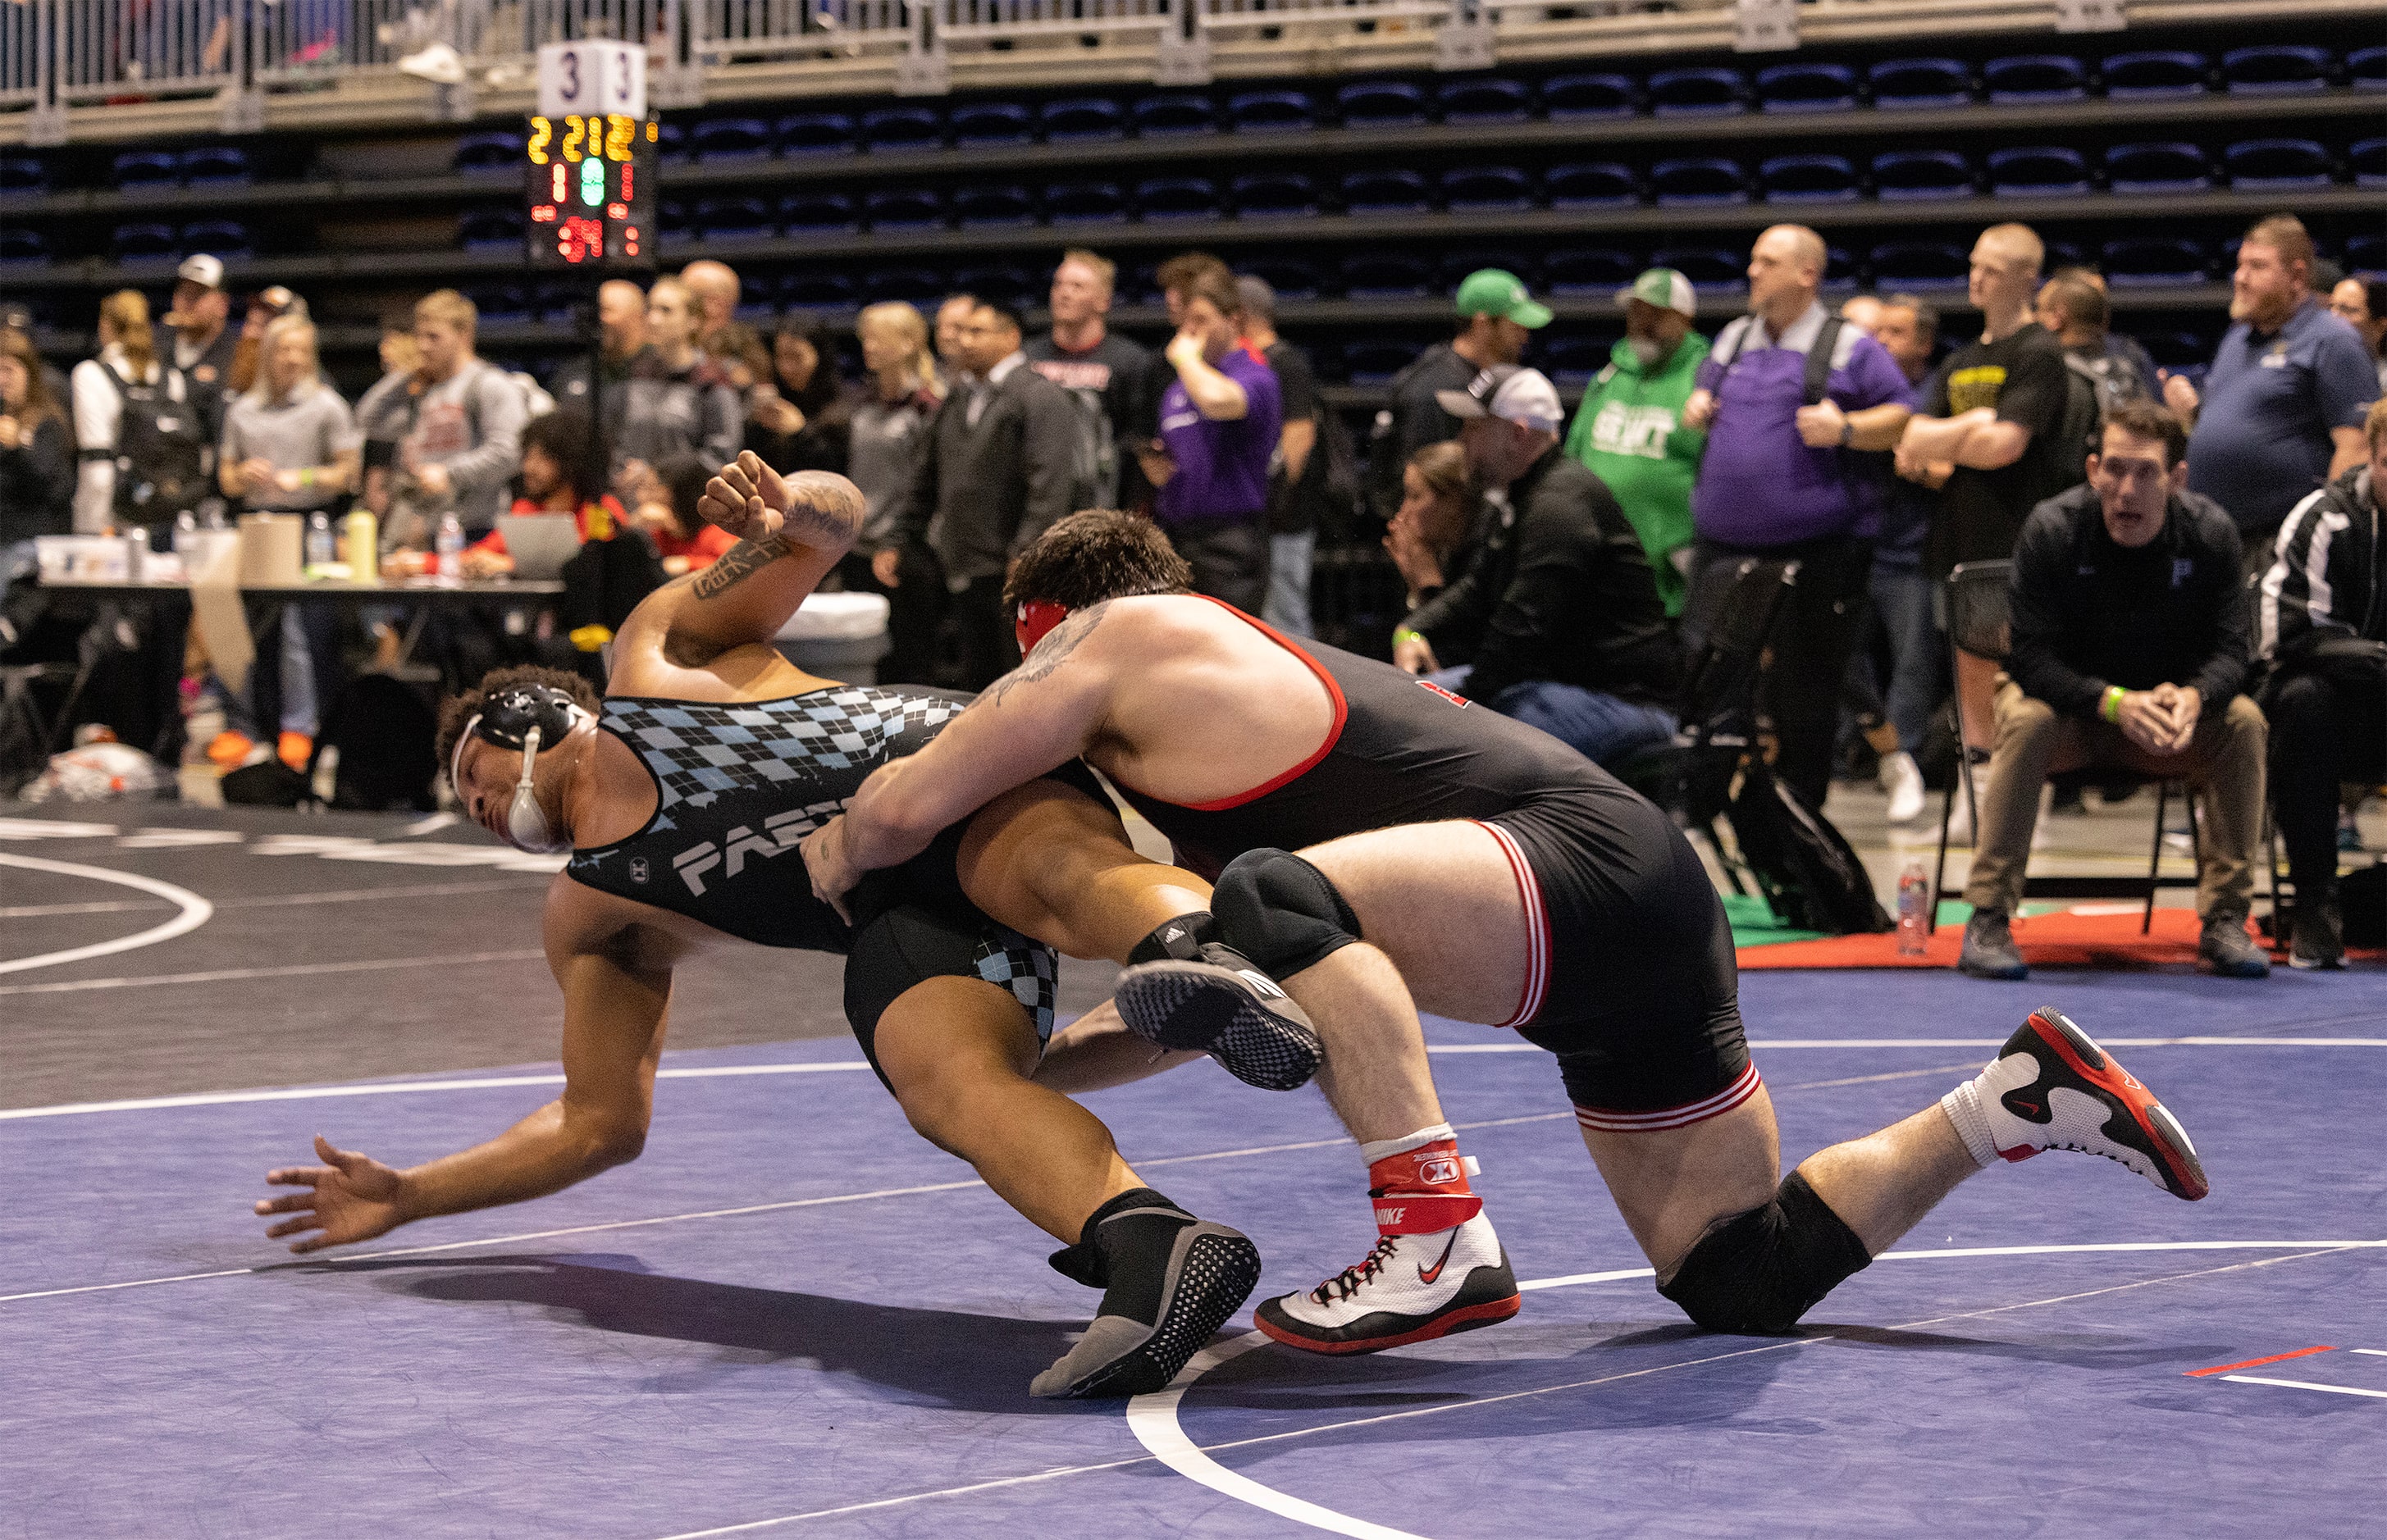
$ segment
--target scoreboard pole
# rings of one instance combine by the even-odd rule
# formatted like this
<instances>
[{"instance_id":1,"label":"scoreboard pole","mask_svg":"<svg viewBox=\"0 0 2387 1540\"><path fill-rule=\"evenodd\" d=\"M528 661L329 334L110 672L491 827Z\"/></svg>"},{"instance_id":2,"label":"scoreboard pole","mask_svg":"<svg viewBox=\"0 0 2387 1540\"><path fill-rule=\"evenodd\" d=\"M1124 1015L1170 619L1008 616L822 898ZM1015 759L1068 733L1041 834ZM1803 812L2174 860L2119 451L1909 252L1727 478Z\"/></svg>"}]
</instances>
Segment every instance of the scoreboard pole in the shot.
<instances>
[{"instance_id":1,"label":"scoreboard pole","mask_svg":"<svg viewBox=\"0 0 2387 1540\"><path fill-rule=\"evenodd\" d=\"M526 260L534 270L569 268L585 273L589 281L589 423L597 455L610 483L613 450L604 412L604 345L599 293L609 276L653 271L657 123L647 115L644 48L617 42L587 41L543 45L538 54L538 111L529 119L525 145Z\"/></svg>"}]
</instances>

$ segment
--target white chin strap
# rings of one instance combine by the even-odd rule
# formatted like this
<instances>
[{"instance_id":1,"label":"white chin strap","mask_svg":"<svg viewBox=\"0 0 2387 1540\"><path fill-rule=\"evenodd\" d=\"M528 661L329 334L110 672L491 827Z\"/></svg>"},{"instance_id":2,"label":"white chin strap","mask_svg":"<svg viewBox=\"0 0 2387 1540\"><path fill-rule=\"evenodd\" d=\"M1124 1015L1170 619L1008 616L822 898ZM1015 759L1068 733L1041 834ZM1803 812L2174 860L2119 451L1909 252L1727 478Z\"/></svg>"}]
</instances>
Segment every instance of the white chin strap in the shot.
<instances>
[{"instance_id":1,"label":"white chin strap","mask_svg":"<svg viewBox=\"0 0 2387 1540\"><path fill-rule=\"evenodd\" d=\"M506 821L510 841L526 852L549 854L561 848L533 791L533 773L542 734L536 725L527 730L522 752L521 773L513 789Z\"/></svg>"}]
</instances>

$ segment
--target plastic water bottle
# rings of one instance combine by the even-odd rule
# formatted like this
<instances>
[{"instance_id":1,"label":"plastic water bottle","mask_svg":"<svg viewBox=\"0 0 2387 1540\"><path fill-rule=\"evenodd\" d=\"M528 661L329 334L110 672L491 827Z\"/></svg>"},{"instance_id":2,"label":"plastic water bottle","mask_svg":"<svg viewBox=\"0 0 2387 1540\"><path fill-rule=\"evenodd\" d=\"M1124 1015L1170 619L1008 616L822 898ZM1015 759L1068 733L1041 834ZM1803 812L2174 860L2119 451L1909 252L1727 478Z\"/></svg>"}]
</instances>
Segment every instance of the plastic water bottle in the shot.
<instances>
[{"instance_id":1,"label":"plastic water bottle","mask_svg":"<svg viewBox=\"0 0 2387 1540\"><path fill-rule=\"evenodd\" d=\"M441 514L434 538L435 572L443 584L457 584L461 582L461 556L465 544L463 529L456 513L451 510Z\"/></svg>"},{"instance_id":2,"label":"plastic water bottle","mask_svg":"<svg viewBox=\"0 0 2387 1540\"><path fill-rule=\"evenodd\" d=\"M196 546L199 525L196 514L188 509L177 513L172 535L172 549L179 555L187 555Z\"/></svg>"},{"instance_id":3,"label":"plastic water bottle","mask_svg":"<svg viewBox=\"0 0 2387 1540\"><path fill-rule=\"evenodd\" d=\"M1897 949L1900 955L1919 957L1926 954L1933 928L1931 884L1920 860L1910 862L1901 876L1898 888Z\"/></svg>"},{"instance_id":4,"label":"plastic water bottle","mask_svg":"<svg viewBox=\"0 0 2387 1540\"><path fill-rule=\"evenodd\" d=\"M318 568L337 560L336 543L331 523L326 511L319 510L309 515L305 547L305 564L309 568Z\"/></svg>"}]
</instances>

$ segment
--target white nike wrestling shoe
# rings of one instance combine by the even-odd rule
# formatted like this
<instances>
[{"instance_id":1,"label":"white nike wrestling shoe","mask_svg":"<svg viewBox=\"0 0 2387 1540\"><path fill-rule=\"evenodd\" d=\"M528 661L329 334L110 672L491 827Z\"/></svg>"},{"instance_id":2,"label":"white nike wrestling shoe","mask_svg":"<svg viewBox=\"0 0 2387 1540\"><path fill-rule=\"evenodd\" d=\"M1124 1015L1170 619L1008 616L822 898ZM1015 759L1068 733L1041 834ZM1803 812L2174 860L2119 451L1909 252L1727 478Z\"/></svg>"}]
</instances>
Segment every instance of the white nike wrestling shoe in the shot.
<instances>
[{"instance_id":1,"label":"white nike wrestling shoe","mask_svg":"<svg viewBox=\"0 0 2387 1540\"><path fill-rule=\"evenodd\" d=\"M1951 1092L1941 1103L1977 1160L1985 1167L1997 1157L2015 1163L2048 1149L2070 1150L2112 1158L2183 1200L2201 1200L2210 1191L2206 1175L2186 1130L2153 1094L2060 1011L2045 1006L2032 1013L1980 1076Z\"/></svg>"},{"instance_id":2,"label":"white nike wrestling shoe","mask_svg":"<svg viewBox=\"0 0 2387 1540\"><path fill-rule=\"evenodd\" d=\"M1384 1233L1365 1259L1311 1290L1267 1301L1255 1311L1255 1325L1277 1342L1319 1354L1370 1353L1497 1323L1517 1314L1522 1305L1511 1268L1487 1218L1480 1212L1459 1225L1427 1233ZM1380 1214L1401 1207L1399 1195L1377 1199Z\"/></svg>"}]
</instances>

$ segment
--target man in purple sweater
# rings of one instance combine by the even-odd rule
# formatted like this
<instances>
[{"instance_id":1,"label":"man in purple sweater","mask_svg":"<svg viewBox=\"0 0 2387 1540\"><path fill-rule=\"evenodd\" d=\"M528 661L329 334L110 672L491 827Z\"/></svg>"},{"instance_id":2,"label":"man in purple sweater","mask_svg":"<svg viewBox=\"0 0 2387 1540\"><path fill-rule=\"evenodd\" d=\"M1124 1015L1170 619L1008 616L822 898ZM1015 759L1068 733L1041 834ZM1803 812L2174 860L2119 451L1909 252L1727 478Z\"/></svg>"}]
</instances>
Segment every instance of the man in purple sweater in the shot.
<instances>
[{"instance_id":1,"label":"man in purple sweater","mask_svg":"<svg viewBox=\"0 0 2387 1540\"><path fill-rule=\"evenodd\" d=\"M1180 328L1165 352L1174 374L1161 397L1157 436L1138 457L1155 488L1154 516L1194 571L1194 588L1257 616L1267 599L1269 542L1266 523L1270 463L1278 447L1282 394L1272 368L1239 340L1244 306L1231 276L1222 266L1201 272L1186 292Z\"/></svg>"}]
</instances>

